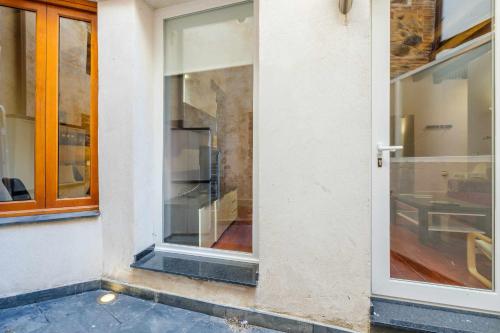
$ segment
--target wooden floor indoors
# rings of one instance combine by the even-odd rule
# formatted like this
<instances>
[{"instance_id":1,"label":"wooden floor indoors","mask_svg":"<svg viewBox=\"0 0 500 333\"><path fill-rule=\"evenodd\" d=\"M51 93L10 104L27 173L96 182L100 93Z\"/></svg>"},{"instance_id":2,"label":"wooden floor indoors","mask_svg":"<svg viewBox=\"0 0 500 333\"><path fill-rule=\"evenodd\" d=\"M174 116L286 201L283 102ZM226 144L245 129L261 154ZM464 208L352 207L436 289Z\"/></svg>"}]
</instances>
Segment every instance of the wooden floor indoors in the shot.
<instances>
[{"instance_id":1,"label":"wooden floor indoors","mask_svg":"<svg viewBox=\"0 0 500 333\"><path fill-rule=\"evenodd\" d=\"M246 208L242 207L239 207L238 212L238 219L231 224L212 247L212 248L219 249L243 252L252 253L252 211L251 207Z\"/></svg>"},{"instance_id":2,"label":"wooden floor indoors","mask_svg":"<svg viewBox=\"0 0 500 333\"><path fill-rule=\"evenodd\" d=\"M401 279L459 286L484 289L486 287L470 274L467 269L466 254L466 243L465 234L453 234L441 235L444 237L440 241L434 242L424 245L419 240L416 226L398 220L398 223L391 226L391 260L390 265L391 277ZM491 262L481 256L477 256L478 264L478 268L481 273L490 278L492 269Z\"/></svg>"},{"instance_id":3,"label":"wooden floor indoors","mask_svg":"<svg viewBox=\"0 0 500 333\"><path fill-rule=\"evenodd\" d=\"M222 235L218 241L213 245L213 248L227 250L245 252L252 253L252 221L237 220L230 225Z\"/></svg>"}]
</instances>

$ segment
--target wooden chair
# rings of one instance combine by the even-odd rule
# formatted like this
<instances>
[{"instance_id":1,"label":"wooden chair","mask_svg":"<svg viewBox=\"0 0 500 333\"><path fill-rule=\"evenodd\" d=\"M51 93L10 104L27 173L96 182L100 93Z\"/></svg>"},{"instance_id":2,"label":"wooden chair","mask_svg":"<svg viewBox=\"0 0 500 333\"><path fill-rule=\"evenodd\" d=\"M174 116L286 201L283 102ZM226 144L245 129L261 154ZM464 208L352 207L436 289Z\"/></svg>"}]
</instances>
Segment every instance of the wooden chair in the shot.
<instances>
[{"instance_id":1,"label":"wooden chair","mask_svg":"<svg viewBox=\"0 0 500 333\"><path fill-rule=\"evenodd\" d=\"M488 288L492 289L492 281L487 278L478 272L477 268L476 259L476 254L479 253L487 257L491 262L493 250L492 239L482 234L476 232L468 233L467 240L467 264L469 273L479 280L483 284Z\"/></svg>"}]
</instances>

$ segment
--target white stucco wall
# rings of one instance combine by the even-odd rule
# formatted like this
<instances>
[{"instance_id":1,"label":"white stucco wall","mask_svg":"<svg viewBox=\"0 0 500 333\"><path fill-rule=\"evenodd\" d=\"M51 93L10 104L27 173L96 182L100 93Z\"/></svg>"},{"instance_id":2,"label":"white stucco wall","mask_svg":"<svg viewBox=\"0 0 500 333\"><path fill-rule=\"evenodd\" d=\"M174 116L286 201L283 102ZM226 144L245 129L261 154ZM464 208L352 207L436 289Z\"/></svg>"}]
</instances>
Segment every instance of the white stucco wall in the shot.
<instances>
[{"instance_id":1,"label":"white stucco wall","mask_svg":"<svg viewBox=\"0 0 500 333\"><path fill-rule=\"evenodd\" d=\"M0 298L19 294L77 283L100 279L102 274L102 230L100 221L97 217L78 220L72 220L65 222L59 222L18 226L4 226L0 228Z\"/></svg>"},{"instance_id":2,"label":"white stucco wall","mask_svg":"<svg viewBox=\"0 0 500 333\"><path fill-rule=\"evenodd\" d=\"M370 91L370 0L355 1L348 25L344 25L334 0L261 0L259 12L260 56L258 100L255 123L256 168L260 265L260 279L258 288L249 288L130 269L132 255L154 239L152 226L161 214L161 183L161 127L158 123L159 115L151 111L153 76L151 69L153 42L147 35L152 32L153 12L140 0L99 0L100 90L100 143L101 199L103 206L104 277L170 293L228 305L250 307L364 331L368 330L370 283L370 146L371 142Z\"/></svg>"},{"instance_id":3,"label":"white stucco wall","mask_svg":"<svg viewBox=\"0 0 500 333\"><path fill-rule=\"evenodd\" d=\"M259 126L255 126L259 137L259 166L260 234L261 278L258 296L259 305L275 311L297 314L317 320L360 328L367 322L370 288L370 151L371 136L370 83L370 2L366 0L355 1L347 27L338 13L337 2L329 0L267 0L260 1L260 57Z\"/></svg>"},{"instance_id":4,"label":"white stucco wall","mask_svg":"<svg viewBox=\"0 0 500 333\"><path fill-rule=\"evenodd\" d=\"M100 197L103 220L104 252L103 267L109 276L117 271L128 270L133 254L152 244L153 223L152 214L161 218L161 205L154 206L155 198L161 198L161 179L154 178L152 159L154 147L162 144L161 136L155 144L153 138L154 116L152 110L152 25L152 10L141 1L131 0L107 0L99 2L99 89L100 181Z\"/></svg>"}]
</instances>

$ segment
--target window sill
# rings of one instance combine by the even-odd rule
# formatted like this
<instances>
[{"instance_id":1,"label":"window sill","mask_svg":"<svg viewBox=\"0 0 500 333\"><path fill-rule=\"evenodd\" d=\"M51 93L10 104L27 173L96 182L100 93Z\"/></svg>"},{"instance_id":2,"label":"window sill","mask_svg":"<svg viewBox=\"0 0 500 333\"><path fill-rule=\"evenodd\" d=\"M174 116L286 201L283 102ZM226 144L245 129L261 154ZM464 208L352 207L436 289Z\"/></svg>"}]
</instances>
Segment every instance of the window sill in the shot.
<instances>
[{"instance_id":1,"label":"window sill","mask_svg":"<svg viewBox=\"0 0 500 333\"><path fill-rule=\"evenodd\" d=\"M58 213L44 214L32 215L28 216L24 216L4 217L0 218L0 227L5 226L40 223L57 222L69 220L73 219L95 217L100 216L100 212L97 208L97 210Z\"/></svg>"},{"instance_id":2,"label":"window sill","mask_svg":"<svg viewBox=\"0 0 500 333\"><path fill-rule=\"evenodd\" d=\"M242 262L231 260L210 258L193 255L170 253L155 250L153 245L135 256L135 262L130 266L133 268L146 270L163 273L186 276L190 278L211 281L215 281L241 285L253 287L257 286L258 274L258 264Z\"/></svg>"}]
</instances>

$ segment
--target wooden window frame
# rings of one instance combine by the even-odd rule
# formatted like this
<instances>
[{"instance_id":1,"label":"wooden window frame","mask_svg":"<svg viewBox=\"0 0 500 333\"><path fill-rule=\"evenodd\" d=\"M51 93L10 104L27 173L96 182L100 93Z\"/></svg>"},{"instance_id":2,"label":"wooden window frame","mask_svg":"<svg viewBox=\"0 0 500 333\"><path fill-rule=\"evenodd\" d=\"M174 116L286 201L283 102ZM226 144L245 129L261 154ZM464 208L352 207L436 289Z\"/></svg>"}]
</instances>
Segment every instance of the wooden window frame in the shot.
<instances>
[{"instance_id":1,"label":"wooden window frame","mask_svg":"<svg viewBox=\"0 0 500 333\"><path fill-rule=\"evenodd\" d=\"M98 171L98 120L97 107L98 103L97 16L97 3L81 0L0 0L1 6L36 12L36 61L35 80L36 84L35 101L35 199L27 201L18 201L0 202L0 217L10 217L73 212L95 210L99 210ZM58 199L58 131L59 125L58 121L59 37L59 22L61 17L87 22L91 24L91 65L90 94L90 197Z\"/></svg>"}]
</instances>

